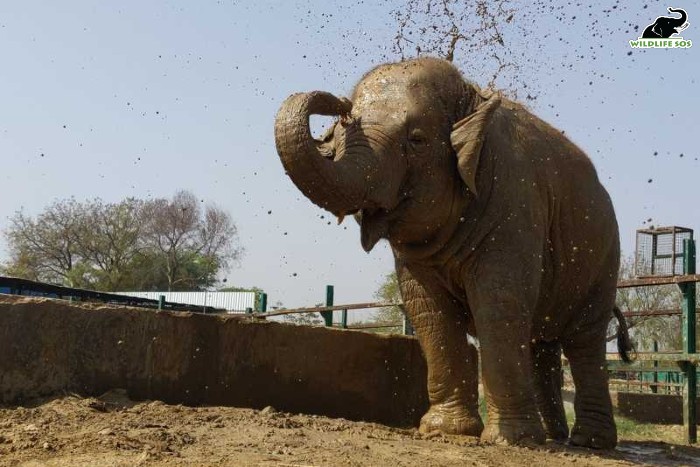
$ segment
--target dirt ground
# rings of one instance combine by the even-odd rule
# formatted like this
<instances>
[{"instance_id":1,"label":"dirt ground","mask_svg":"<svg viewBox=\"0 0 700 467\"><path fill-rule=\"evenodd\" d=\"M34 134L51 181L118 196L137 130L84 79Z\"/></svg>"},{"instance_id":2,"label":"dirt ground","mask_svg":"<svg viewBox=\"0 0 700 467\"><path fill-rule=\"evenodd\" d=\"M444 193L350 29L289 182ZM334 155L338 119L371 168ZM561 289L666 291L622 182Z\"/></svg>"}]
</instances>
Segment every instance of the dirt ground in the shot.
<instances>
[{"instance_id":1,"label":"dirt ground","mask_svg":"<svg viewBox=\"0 0 700 467\"><path fill-rule=\"evenodd\" d=\"M98 398L83 398L70 395L38 402L28 407L0 407L0 465L96 466L169 465L381 466L492 466L534 465L539 466L700 465L700 449L657 442L624 441L616 451L602 453L550 444L536 449L482 445L474 438L445 436L423 436L414 429L398 429L371 423L354 422L317 416L281 413L269 407L261 411L227 407L190 407L153 402L132 402L121 391L112 391Z\"/></svg>"}]
</instances>

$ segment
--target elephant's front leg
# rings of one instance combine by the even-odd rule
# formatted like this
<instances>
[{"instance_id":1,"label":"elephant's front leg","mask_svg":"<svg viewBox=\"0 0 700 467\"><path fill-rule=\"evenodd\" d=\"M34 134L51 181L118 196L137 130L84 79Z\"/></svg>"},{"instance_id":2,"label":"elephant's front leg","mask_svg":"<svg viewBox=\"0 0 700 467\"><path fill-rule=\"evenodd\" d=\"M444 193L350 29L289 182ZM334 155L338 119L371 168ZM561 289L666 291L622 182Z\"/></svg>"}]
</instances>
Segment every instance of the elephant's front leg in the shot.
<instances>
[{"instance_id":1,"label":"elephant's front leg","mask_svg":"<svg viewBox=\"0 0 700 467\"><path fill-rule=\"evenodd\" d=\"M444 433L479 436L484 428L478 412L478 360L476 348L467 341L467 312L462 306L452 299L448 292L424 280L419 281L404 267L397 265L397 271L406 313L414 328L427 362L428 377L427 386L430 404L430 409L421 419L420 432L440 431Z\"/></svg>"},{"instance_id":2,"label":"elephant's front leg","mask_svg":"<svg viewBox=\"0 0 700 467\"><path fill-rule=\"evenodd\" d=\"M487 424L482 435L483 441L509 444L526 443L544 443L545 435L537 408L531 358L530 318L535 300L530 299L531 291L526 288L513 288L513 284L526 284L526 280L503 283L496 277L487 278L482 276L478 279L483 285L474 287L470 290L469 301L475 321L480 346L483 382L487 406Z\"/></svg>"}]
</instances>

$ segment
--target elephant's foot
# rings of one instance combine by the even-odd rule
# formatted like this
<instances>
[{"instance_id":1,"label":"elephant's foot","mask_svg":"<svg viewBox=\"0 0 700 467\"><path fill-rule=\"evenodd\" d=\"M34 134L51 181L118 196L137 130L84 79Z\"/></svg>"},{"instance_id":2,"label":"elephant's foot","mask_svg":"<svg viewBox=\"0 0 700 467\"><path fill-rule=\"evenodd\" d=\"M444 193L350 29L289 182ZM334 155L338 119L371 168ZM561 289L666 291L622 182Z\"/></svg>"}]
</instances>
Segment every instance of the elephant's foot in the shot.
<instances>
[{"instance_id":1,"label":"elephant's foot","mask_svg":"<svg viewBox=\"0 0 700 467\"><path fill-rule=\"evenodd\" d=\"M481 440L488 443L511 445L529 445L544 444L546 439L544 429L538 419L533 417L531 420L504 420L488 422L481 436Z\"/></svg>"},{"instance_id":2,"label":"elephant's foot","mask_svg":"<svg viewBox=\"0 0 700 467\"><path fill-rule=\"evenodd\" d=\"M463 435L479 437L482 432L484 427L478 413L472 413L461 407L448 406L435 404L429 410L421 419L419 431L422 433L428 433L438 431L446 434Z\"/></svg>"},{"instance_id":3,"label":"elephant's foot","mask_svg":"<svg viewBox=\"0 0 700 467\"><path fill-rule=\"evenodd\" d=\"M572 429L571 435L569 441L571 445L591 448L596 449L614 449L617 443L617 435L615 425L606 428L581 425L577 422Z\"/></svg>"},{"instance_id":4,"label":"elephant's foot","mask_svg":"<svg viewBox=\"0 0 700 467\"><path fill-rule=\"evenodd\" d=\"M550 428L548 427L545 431L547 440L549 439L560 442L565 442L569 437L568 427L566 428L557 426L557 427Z\"/></svg>"},{"instance_id":5,"label":"elephant's foot","mask_svg":"<svg viewBox=\"0 0 700 467\"><path fill-rule=\"evenodd\" d=\"M569 431L567 423L565 418L561 419L557 417L552 417L548 418L544 417L544 422L546 438L556 441L566 441L569 437Z\"/></svg>"}]
</instances>

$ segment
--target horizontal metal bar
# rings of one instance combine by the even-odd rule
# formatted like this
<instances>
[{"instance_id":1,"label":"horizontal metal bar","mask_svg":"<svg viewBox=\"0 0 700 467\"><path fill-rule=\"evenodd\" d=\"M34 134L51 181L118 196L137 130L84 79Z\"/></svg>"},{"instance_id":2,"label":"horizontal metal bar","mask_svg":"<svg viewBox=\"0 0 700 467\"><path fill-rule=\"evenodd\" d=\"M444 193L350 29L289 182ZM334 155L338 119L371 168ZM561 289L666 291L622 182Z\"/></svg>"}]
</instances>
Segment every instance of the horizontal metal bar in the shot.
<instances>
[{"instance_id":1,"label":"horizontal metal bar","mask_svg":"<svg viewBox=\"0 0 700 467\"><path fill-rule=\"evenodd\" d=\"M394 323L372 323L360 324L346 327L348 329L376 329L383 328L402 327L403 323L399 322Z\"/></svg>"},{"instance_id":2,"label":"horizontal metal bar","mask_svg":"<svg viewBox=\"0 0 700 467\"><path fill-rule=\"evenodd\" d=\"M676 310L670 309L668 310L659 310L637 311L639 312L632 311L622 312L623 316L628 317L634 317L657 316L679 316L683 314L680 309Z\"/></svg>"},{"instance_id":3,"label":"horizontal metal bar","mask_svg":"<svg viewBox=\"0 0 700 467\"><path fill-rule=\"evenodd\" d=\"M700 274L691 274L689 275L661 276L657 277L648 277L623 280L619 281L617 285L618 288L627 288L634 287L658 285L677 284L691 282L700 282Z\"/></svg>"},{"instance_id":4,"label":"horizontal metal bar","mask_svg":"<svg viewBox=\"0 0 700 467\"><path fill-rule=\"evenodd\" d=\"M255 317L262 318L273 316L278 316L299 313L307 313L331 311L349 310L356 310L372 308L376 308L396 306L401 306L401 303L373 302L368 303L361 303L331 306L311 307L291 309L285 309L264 313L258 313L254 315Z\"/></svg>"},{"instance_id":5,"label":"horizontal metal bar","mask_svg":"<svg viewBox=\"0 0 700 467\"><path fill-rule=\"evenodd\" d=\"M608 371L611 373L661 373L677 373L682 372L677 365L674 365L673 362L662 361L662 362L655 361L664 366L649 367L645 366L632 366L628 365L612 366L608 367ZM651 361L643 361L647 363ZM609 362L614 364L614 362Z\"/></svg>"},{"instance_id":6,"label":"horizontal metal bar","mask_svg":"<svg viewBox=\"0 0 700 467\"><path fill-rule=\"evenodd\" d=\"M687 362L696 365L700 362L700 354L696 353L691 354L689 353L656 353L650 352L646 353L640 352L632 356L635 361L660 361L683 362ZM620 360L619 354L611 353L606 354L606 360Z\"/></svg>"},{"instance_id":7,"label":"horizontal metal bar","mask_svg":"<svg viewBox=\"0 0 700 467\"><path fill-rule=\"evenodd\" d=\"M648 386L670 387L671 388L679 387L679 388L685 385L682 383L676 383L654 382L650 382L634 380L610 379L608 384L623 385Z\"/></svg>"}]
</instances>

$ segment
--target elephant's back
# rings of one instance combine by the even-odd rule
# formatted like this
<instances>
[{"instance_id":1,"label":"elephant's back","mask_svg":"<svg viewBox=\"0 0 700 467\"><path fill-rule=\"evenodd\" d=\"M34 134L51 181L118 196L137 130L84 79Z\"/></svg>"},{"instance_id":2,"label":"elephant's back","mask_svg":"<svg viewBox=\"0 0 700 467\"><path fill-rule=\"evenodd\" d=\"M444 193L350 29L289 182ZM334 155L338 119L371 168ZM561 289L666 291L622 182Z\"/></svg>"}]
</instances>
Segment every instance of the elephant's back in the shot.
<instances>
[{"instance_id":1,"label":"elephant's back","mask_svg":"<svg viewBox=\"0 0 700 467\"><path fill-rule=\"evenodd\" d=\"M535 330L539 327L548 338L559 337L572 321L578 321L581 307L594 293L602 294L613 300L619 264L619 232L611 198L599 179L594 165L584 152L561 132L516 104L511 109L517 119L515 130L521 156L532 171L533 183L546 227L542 245L543 269L542 298L535 321ZM597 310L594 320L605 320L612 309L612 302L609 310ZM553 315L559 319L550 320Z\"/></svg>"}]
</instances>

